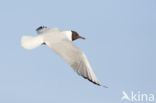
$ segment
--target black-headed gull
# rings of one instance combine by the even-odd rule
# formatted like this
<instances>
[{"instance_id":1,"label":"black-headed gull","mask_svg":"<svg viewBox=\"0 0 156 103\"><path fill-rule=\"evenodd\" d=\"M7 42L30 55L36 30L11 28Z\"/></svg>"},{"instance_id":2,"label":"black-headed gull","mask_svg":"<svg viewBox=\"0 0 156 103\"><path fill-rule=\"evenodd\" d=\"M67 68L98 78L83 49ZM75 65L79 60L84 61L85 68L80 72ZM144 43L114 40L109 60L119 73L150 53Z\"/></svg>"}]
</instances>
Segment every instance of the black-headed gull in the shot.
<instances>
[{"instance_id":1,"label":"black-headed gull","mask_svg":"<svg viewBox=\"0 0 156 103\"><path fill-rule=\"evenodd\" d=\"M37 33L41 35L33 36L23 36L21 40L21 45L26 49L33 49L37 47L42 44L46 44L50 48L56 53L62 57L74 70L76 72L80 75L86 79L87 79L93 83L98 85L101 86L100 82L97 79L86 57L84 53L72 43L72 41L80 38L81 39L85 39L84 37L80 36L77 32L73 31L64 31L57 28L49 28L42 26L40 26L40 27L36 29ZM104 87L106 87L105 85Z\"/></svg>"}]
</instances>

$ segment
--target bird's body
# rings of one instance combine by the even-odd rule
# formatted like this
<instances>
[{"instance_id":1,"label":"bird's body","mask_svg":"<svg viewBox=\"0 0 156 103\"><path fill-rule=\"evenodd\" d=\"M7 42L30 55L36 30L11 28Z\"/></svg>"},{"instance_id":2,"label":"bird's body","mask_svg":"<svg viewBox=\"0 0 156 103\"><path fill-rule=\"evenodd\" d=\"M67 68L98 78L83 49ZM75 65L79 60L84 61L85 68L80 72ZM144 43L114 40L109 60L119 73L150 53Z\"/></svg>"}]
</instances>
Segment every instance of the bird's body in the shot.
<instances>
[{"instance_id":1,"label":"bird's body","mask_svg":"<svg viewBox=\"0 0 156 103\"><path fill-rule=\"evenodd\" d=\"M43 27L39 27L37 30L38 35L34 37L30 36L23 36L22 39L21 43L23 47L27 49L31 49L35 48L44 43L45 44L50 48L56 53L62 57L74 70L76 72L80 75L86 79L87 79L95 84L100 85L101 85L99 81L97 79L86 57L83 52L72 43L72 41L78 39L78 38L85 39L85 38L80 36L72 31L64 31L57 28L51 28Z\"/></svg>"}]
</instances>

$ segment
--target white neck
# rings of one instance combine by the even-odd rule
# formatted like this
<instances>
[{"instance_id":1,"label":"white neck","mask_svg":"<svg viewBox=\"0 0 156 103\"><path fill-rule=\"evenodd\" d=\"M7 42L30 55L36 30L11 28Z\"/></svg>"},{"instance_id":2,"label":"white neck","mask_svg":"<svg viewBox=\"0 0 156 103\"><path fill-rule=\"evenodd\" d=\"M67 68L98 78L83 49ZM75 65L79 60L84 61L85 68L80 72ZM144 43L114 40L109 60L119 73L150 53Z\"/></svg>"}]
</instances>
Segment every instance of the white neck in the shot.
<instances>
[{"instance_id":1,"label":"white neck","mask_svg":"<svg viewBox=\"0 0 156 103\"><path fill-rule=\"evenodd\" d=\"M65 33L68 38L68 39L72 41L72 32L70 31L65 31Z\"/></svg>"}]
</instances>

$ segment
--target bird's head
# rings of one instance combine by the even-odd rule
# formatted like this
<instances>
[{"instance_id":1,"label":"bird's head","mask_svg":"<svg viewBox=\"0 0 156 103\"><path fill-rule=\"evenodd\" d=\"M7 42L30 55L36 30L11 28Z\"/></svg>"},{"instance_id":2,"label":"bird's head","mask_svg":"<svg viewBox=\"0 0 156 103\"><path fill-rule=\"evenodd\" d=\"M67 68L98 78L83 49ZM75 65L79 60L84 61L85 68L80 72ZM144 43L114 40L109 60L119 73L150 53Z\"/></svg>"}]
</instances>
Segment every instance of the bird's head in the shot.
<instances>
[{"instance_id":1,"label":"bird's head","mask_svg":"<svg viewBox=\"0 0 156 103\"><path fill-rule=\"evenodd\" d=\"M72 41L73 41L80 38L81 39L85 40L85 38L81 36L75 31L71 31L72 33Z\"/></svg>"}]
</instances>

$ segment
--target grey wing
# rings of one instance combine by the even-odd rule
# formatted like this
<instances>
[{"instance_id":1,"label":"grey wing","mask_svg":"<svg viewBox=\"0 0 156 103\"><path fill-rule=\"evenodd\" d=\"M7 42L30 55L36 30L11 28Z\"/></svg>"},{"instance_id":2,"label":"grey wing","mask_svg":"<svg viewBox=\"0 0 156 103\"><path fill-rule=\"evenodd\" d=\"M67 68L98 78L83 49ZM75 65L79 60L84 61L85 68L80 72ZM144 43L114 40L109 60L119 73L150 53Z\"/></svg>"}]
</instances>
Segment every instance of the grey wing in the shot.
<instances>
[{"instance_id":1,"label":"grey wing","mask_svg":"<svg viewBox=\"0 0 156 103\"><path fill-rule=\"evenodd\" d=\"M41 26L36 29L36 30L38 34L40 34L52 32L61 32L62 30L58 28L49 28L45 26Z\"/></svg>"},{"instance_id":2,"label":"grey wing","mask_svg":"<svg viewBox=\"0 0 156 103\"><path fill-rule=\"evenodd\" d=\"M46 31L47 31L48 28L45 26L41 26L37 28L36 31L38 34L42 34L43 33Z\"/></svg>"},{"instance_id":3,"label":"grey wing","mask_svg":"<svg viewBox=\"0 0 156 103\"><path fill-rule=\"evenodd\" d=\"M80 75L86 79L87 79L93 83L99 85L101 85L97 79L87 59L84 53L79 50L81 49L79 49L74 45L73 45L71 41L63 40L65 41L58 42L60 43L56 43L54 44L50 42L52 41L46 41L46 44L54 51L64 59L74 70L76 72Z\"/></svg>"}]
</instances>

